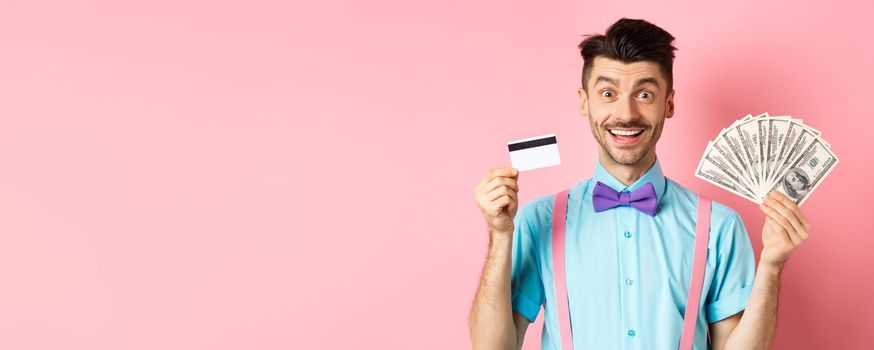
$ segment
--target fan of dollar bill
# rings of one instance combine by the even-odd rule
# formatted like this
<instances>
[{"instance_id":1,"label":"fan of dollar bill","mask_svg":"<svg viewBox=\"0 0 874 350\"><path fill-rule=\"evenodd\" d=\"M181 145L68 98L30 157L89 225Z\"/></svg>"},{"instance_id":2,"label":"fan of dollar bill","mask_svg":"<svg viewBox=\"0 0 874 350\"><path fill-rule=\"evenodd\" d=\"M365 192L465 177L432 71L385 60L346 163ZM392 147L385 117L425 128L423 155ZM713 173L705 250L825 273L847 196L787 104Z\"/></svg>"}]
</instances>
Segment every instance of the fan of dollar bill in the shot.
<instances>
[{"instance_id":1,"label":"fan of dollar bill","mask_svg":"<svg viewBox=\"0 0 874 350\"><path fill-rule=\"evenodd\" d=\"M839 161L827 142L823 140L819 131L790 116L770 116L765 113L757 116L748 115L722 130L715 140L709 142L696 170L696 176L717 186L757 203L762 203L764 197L772 191L778 191L786 195L800 206L821 183L834 168Z\"/></svg>"}]
</instances>

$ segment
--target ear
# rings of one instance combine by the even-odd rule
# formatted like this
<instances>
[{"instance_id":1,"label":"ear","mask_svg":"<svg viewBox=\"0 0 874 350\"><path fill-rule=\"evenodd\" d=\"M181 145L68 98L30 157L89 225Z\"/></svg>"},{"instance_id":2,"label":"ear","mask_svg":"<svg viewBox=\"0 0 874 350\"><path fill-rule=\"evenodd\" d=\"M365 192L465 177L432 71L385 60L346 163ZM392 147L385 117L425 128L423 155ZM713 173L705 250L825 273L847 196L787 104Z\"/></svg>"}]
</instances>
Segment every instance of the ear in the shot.
<instances>
[{"instance_id":1,"label":"ear","mask_svg":"<svg viewBox=\"0 0 874 350\"><path fill-rule=\"evenodd\" d=\"M588 117L588 104L587 93L582 87L578 89L578 93L580 100L580 114L581 116Z\"/></svg>"},{"instance_id":2,"label":"ear","mask_svg":"<svg viewBox=\"0 0 874 350\"><path fill-rule=\"evenodd\" d=\"M664 117L668 118L672 117L674 113L674 98L675 90L672 89L669 94L667 98L666 111L666 116Z\"/></svg>"}]
</instances>

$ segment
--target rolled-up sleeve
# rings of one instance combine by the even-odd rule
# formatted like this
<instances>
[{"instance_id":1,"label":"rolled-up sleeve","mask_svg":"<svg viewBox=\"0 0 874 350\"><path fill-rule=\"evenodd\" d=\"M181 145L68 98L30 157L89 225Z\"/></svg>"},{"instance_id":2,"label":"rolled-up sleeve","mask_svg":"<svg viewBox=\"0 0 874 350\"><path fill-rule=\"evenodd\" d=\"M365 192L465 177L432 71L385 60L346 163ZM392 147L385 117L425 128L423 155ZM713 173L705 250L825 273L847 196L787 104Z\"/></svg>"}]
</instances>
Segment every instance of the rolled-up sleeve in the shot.
<instances>
[{"instance_id":1,"label":"rolled-up sleeve","mask_svg":"<svg viewBox=\"0 0 874 350\"><path fill-rule=\"evenodd\" d=\"M739 215L732 210L719 227L715 249L716 254L716 265L705 306L708 323L714 323L733 315L745 309L755 278L755 257L749 236Z\"/></svg>"},{"instance_id":2,"label":"rolled-up sleeve","mask_svg":"<svg viewBox=\"0 0 874 350\"><path fill-rule=\"evenodd\" d=\"M511 285L511 291L512 307L514 311L522 315L531 322L534 322L544 301L544 294L543 285L540 273L536 233L530 224L531 220L527 216L531 211L531 206L523 206L514 218L515 228L513 235Z\"/></svg>"}]
</instances>

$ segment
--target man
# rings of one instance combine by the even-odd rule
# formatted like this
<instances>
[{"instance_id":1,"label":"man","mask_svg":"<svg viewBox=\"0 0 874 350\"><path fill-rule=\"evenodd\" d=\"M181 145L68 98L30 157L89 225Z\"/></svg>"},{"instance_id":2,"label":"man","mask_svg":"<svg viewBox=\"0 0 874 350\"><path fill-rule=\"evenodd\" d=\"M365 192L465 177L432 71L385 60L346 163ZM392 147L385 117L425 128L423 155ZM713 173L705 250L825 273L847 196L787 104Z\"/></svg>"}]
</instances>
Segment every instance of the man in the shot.
<instances>
[{"instance_id":1,"label":"man","mask_svg":"<svg viewBox=\"0 0 874 350\"><path fill-rule=\"evenodd\" d=\"M594 176L571 187L568 201L566 235L566 270L573 342L576 349L672 349L678 348L689 284L696 223L696 194L664 176L655 151L666 118L674 116L672 69L674 54L673 35L643 20L620 19L603 35L589 36L579 45L584 61L579 113L588 119L593 136L600 146ZM489 251L470 316L470 333L474 349L520 349L528 324L533 322L544 304L543 349L560 349L550 254L553 195L540 197L522 207L517 216L518 171L510 167L489 170L475 189L475 199L489 227ZM759 207L767 217L761 234L763 248L757 268L750 239L738 213L720 203L712 203L707 260L694 342L697 349L768 349L772 344L775 332L780 275L785 262L808 236L809 225L797 206L787 197L773 191ZM633 192L647 186L654 189L657 205L654 213L647 213L625 204L609 209L594 207L592 199L593 188L605 185L618 192Z\"/></svg>"}]
</instances>

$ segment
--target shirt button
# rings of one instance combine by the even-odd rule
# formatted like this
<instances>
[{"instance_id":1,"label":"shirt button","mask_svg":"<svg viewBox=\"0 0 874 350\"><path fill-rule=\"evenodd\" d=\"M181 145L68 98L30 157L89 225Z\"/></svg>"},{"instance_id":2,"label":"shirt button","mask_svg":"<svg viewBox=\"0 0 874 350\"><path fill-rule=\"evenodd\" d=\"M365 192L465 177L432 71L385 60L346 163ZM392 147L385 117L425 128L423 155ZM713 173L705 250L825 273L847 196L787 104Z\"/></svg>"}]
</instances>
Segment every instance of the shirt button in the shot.
<instances>
[{"instance_id":1,"label":"shirt button","mask_svg":"<svg viewBox=\"0 0 874 350\"><path fill-rule=\"evenodd\" d=\"M625 281L626 285L630 285L629 286L634 284L634 280L632 279L626 279Z\"/></svg>"},{"instance_id":2,"label":"shirt button","mask_svg":"<svg viewBox=\"0 0 874 350\"><path fill-rule=\"evenodd\" d=\"M629 337L634 337L636 334L635 330L631 329L627 331L627 333Z\"/></svg>"},{"instance_id":3,"label":"shirt button","mask_svg":"<svg viewBox=\"0 0 874 350\"><path fill-rule=\"evenodd\" d=\"M624 231L624 236L627 238L631 238L632 234L630 232L626 231L625 233Z\"/></svg>"}]
</instances>

